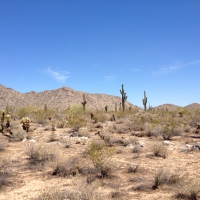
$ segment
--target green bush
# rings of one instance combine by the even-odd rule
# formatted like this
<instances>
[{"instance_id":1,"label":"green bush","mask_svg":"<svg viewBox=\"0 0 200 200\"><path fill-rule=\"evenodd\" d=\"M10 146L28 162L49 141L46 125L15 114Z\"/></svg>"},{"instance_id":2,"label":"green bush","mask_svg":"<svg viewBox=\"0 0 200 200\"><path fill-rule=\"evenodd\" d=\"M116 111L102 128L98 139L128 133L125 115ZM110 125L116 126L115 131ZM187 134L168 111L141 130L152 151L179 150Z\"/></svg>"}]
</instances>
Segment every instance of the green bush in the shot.
<instances>
[{"instance_id":1,"label":"green bush","mask_svg":"<svg viewBox=\"0 0 200 200\"><path fill-rule=\"evenodd\" d=\"M104 142L93 140L88 146L89 148L87 152L96 169L100 172L102 177L106 176L111 169L110 166L110 161L111 156L115 153L116 149L114 147L110 147L106 146Z\"/></svg>"}]
</instances>

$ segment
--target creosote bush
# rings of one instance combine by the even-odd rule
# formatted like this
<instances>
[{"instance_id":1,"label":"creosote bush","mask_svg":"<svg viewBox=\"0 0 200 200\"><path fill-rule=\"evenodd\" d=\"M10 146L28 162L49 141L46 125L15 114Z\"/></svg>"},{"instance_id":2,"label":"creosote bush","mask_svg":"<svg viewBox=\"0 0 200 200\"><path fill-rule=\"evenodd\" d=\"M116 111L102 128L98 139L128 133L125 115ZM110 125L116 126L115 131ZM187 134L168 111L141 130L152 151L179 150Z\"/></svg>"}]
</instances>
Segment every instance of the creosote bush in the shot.
<instances>
[{"instance_id":1,"label":"creosote bush","mask_svg":"<svg viewBox=\"0 0 200 200\"><path fill-rule=\"evenodd\" d=\"M176 136L180 136L181 134L181 130L179 129L174 125L165 125L163 129L163 130L162 134L161 134L164 140L169 140L173 137Z\"/></svg>"},{"instance_id":2,"label":"creosote bush","mask_svg":"<svg viewBox=\"0 0 200 200\"><path fill-rule=\"evenodd\" d=\"M80 129L78 128L85 127L87 124L87 118L89 114L85 111L85 113L80 106L73 106L72 109L71 107L68 115L67 118L68 123L67 124L68 127L72 128L72 131L77 131Z\"/></svg>"}]
</instances>

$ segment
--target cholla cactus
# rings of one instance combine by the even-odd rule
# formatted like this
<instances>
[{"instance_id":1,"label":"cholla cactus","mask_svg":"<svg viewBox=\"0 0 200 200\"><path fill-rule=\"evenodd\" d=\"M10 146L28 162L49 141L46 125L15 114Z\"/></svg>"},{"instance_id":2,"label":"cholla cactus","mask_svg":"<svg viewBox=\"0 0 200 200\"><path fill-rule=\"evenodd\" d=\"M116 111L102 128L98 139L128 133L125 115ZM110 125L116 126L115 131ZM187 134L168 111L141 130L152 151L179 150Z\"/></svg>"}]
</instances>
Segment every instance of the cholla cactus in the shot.
<instances>
[{"instance_id":1,"label":"cholla cactus","mask_svg":"<svg viewBox=\"0 0 200 200\"><path fill-rule=\"evenodd\" d=\"M54 121L52 121L51 125L51 129L52 131L56 131L56 122Z\"/></svg>"},{"instance_id":2,"label":"cholla cactus","mask_svg":"<svg viewBox=\"0 0 200 200\"><path fill-rule=\"evenodd\" d=\"M6 128L9 128L10 126L10 122L11 116L12 115L8 114L6 116L5 114L6 124Z\"/></svg>"},{"instance_id":3,"label":"cholla cactus","mask_svg":"<svg viewBox=\"0 0 200 200\"><path fill-rule=\"evenodd\" d=\"M23 131L24 129L27 133L28 131L29 130L31 121L29 117L24 117L22 118L20 123L22 123L22 124Z\"/></svg>"},{"instance_id":4,"label":"cholla cactus","mask_svg":"<svg viewBox=\"0 0 200 200\"><path fill-rule=\"evenodd\" d=\"M1 125L0 123L1 127L1 131L3 131L4 127L5 113L5 111L2 111L1 118Z\"/></svg>"}]
</instances>

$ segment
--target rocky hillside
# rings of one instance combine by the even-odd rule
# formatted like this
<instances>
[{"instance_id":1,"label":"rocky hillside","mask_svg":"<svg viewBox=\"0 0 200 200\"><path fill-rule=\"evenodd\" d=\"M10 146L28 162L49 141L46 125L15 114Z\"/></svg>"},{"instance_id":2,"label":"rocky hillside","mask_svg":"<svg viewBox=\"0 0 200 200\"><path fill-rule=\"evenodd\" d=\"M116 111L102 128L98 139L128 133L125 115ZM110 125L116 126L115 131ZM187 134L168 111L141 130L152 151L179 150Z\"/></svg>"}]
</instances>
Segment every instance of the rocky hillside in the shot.
<instances>
[{"instance_id":1,"label":"rocky hillside","mask_svg":"<svg viewBox=\"0 0 200 200\"><path fill-rule=\"evenodd\" d=\"M73 105L80 105L83 100L83 96L84 92L82 91L76 91L71 88L67 87L63 87L55 90L49 90L43 91L38 93L33 91L26 93L21 93L16 91L11 88L8 88L0 84L0 110L4 109L7 105L11 107L18 108L25 106L34 105L38 107L43 108L46 103L48 107L52 108L65 109ZM114 110L115 108L115 103L117 103L117 106L119 110L119 105L121 101L121 98L116 96L104 94L92 94L86 93L86 100L87 102L86 107L93 109L101 109L103 110L106 104L108 106L108 110ZM130 103L126 102L126 106L129 107ZM134 105L131 106L134 107Z\"/></svg>"},{"instance_id":2,"label":"rocky hillside","mask_svg":"<svg viewBox=\"0 0 200 200\"><path fill-rule=\"evenodd\" d=\"M180 106L172 104L162 104L164 105L157 106L156 109L163 109L166 110L164 109L171 110L178 110L176 109L181 108ZM196 103L193 103L188 105L184 107L181 107L184 108L188 110L195 110L200 109L200 104Z\"/></svg>"}]
</instances>

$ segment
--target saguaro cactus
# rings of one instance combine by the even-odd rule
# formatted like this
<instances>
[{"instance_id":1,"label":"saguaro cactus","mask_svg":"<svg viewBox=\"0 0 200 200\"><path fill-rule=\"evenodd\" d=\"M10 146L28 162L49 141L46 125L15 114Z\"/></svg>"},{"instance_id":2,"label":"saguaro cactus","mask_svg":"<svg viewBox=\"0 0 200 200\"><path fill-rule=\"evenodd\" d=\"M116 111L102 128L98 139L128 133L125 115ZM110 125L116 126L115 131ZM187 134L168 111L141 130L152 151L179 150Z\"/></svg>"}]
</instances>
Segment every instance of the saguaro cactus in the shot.
<instances>
[{"instance_id":1,"label":"saguaro cactus","mask_svg":"<svg viewBox=\"0 0 200 200\"><path fill-rule=\"evenodd\" d=\"M106 114L108 110L108 106L106 105L105 105L105 110Z\"/></svg>"},{"instance_id":2,"label":"saguaro cactus","mask_svg":"<svg viewBox=\"0 0 200 200\"><path fill-rule=\"evenodd\" d=\"M115 103L115 112L117 112L117 103Z\"/></svg>"},{"instance_id":3,"label":"saguaro cactus","mask_svg":"<svg viewBox=\"0 0 200 200\"><path fill-rule=\"evenodd\" d=\"M142 99L144 107L145 112L146 111L146 107L147 101L146 92L144 90L144 99Z\"/></svg>"},{"instance_id":4,"label":"saguaro cactus","mask_svg":"<svg viewBox=\"0 0 200 200\"><path fill-rule=\"evenodd\" d=\"M85 99L85 92L83 95L83 103L82 101L83 108L84 112L85 110L85 106L87 103L87 101Z\"/></svg>"},{"instance_id":5,"label":"saguaro cactus","mask_svg":"<svg viewBox=\"0 0 200 200\"><path fill-rule=\"evenodd\" d=\"M122 90L120 90L120 92L122 95L122 108L124 112L125 110L125 102L127 99L127 97L123 87L123 83L122 86Z\"/></svg>"},{"instance_id":6,"label":"saguaro cactus","mask_svg":"<svg viewBox=\"0 0 200 200\"><path fill-rule=\"evenodd\" d=\"M47 112L47 104L45 104L44 107L44 111Z\"/></svg>"}]
</instances>

